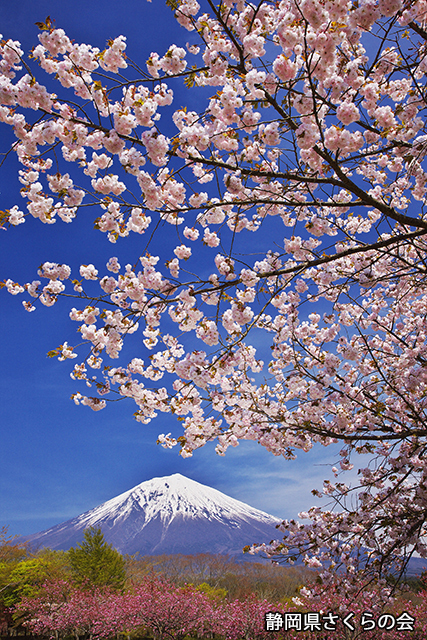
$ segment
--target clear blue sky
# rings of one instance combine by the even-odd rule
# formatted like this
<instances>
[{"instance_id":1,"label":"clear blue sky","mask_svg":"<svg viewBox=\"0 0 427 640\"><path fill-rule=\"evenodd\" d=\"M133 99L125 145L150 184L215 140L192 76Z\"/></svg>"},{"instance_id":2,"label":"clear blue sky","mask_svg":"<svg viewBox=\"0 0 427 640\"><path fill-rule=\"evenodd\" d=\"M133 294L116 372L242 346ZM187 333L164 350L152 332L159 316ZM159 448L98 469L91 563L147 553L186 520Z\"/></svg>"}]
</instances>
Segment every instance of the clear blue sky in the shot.
<instances>
[{"instance_id":1,"label":"clear blue sky","mask_svg":"<svg viewBox=\"0 0 427 640\"><path fill-rule=\"evenodd\" d=\"M0 294L0 319L2 330L0 345L0 524L10 525L10 533L24 535L41 530L77 515L151 477L179 472L279 517L293 517L314 503L310 491L330 474L321 461L332 461L329 451L322 449L291 463L273 456L254 443L244 443L223 457L215 455L213 446L207 446L188 459L180 459L177 450L165 450L156 444L157 434L177 430L172 416L161 416L146 427L133 420L134 404L124 402L115 404L98 413L74 405L69 396L79 390L69 376L72 365L47 358L47 352L67 340L73 344L77 324L68 319L67 304L59 302L53 310L42 307L30 314L23 309L20 296L12 297L3 290ZM150 4L142 0L75 0L71 2L48 0L3 0L0 4L0 32L6 38L20 40L26 53L38 43L35 22L44 20L48 14L74 41L89 43L103 50L107 39L127 35L128 55L143 66L152 51L165 52L171 43L184 46L193 36L177 25L170 10L159 0ZM18 227L0 231L0 280L7 278L23 281L35 279L38 266L44 261L63 262L73 265L92 262L104 265L110 256L138 250L136 239L113 247L101 233L90 234L94 213L90 210L89 219L81 216L69 226L61 222L48 226L30 218ZM0 210L23 204L19 191L16 160L11 156L0 168ZM0 129L0 152L7 151L9 131L3 125ZM178 106L193 99L188 91Z\"/></svg>"}]
</instances>

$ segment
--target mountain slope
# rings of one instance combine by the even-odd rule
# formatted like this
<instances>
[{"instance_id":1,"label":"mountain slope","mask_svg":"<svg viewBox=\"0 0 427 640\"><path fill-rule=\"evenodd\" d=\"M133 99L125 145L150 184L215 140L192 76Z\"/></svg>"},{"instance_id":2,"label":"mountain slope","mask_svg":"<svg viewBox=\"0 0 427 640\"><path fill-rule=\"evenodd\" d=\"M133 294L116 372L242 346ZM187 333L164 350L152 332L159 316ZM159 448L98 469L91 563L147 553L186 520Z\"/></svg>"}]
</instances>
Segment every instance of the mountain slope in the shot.
<instances>
[{"instance_id":1,"label":"mountain slope","mask_svg":"<svg viewBox=\"0 0 427 640\"><path fill-rule=\"evenodd\" d=\"M67 549L82 541L84 529L91 526L100 527L106 540L122 553L134 554L138 552L144 555L181 553L190 554L206 552L236 555L241 554L243 546L256 542L267 542L280 536L274 526L280 523L279 519L232 498L212 488L178 474L145 481L124 493L68 521L26 538L32 545L57 549Z\"/></svg>"}]
</instances>

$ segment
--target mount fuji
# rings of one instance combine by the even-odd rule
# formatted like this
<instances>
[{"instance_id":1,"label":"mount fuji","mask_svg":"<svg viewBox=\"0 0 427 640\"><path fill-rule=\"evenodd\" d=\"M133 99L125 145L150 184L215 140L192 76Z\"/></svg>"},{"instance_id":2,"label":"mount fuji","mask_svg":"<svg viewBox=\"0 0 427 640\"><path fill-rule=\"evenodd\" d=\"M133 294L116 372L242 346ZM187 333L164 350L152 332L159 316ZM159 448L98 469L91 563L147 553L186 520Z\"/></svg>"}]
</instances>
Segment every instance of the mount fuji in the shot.
<instances>
[{"instance_id":1,"label":"mount fuji","mask_svg":"<svg viewBox=\"0 0 427 640\"><path fill-rule=\"evenodd\" d=\"M66 550L82 541L85 529L92 526L101 528L106 541L123 554L134 554L138 552L142 555L211 553L235 556L240 555L244 546L257 542L268 542L279 537L276 527L281 521L277 518L230 497L219 491L176 473L172 475L149 480L68 521L25 538L32 546Z\"/></svg>"}]
</instances>

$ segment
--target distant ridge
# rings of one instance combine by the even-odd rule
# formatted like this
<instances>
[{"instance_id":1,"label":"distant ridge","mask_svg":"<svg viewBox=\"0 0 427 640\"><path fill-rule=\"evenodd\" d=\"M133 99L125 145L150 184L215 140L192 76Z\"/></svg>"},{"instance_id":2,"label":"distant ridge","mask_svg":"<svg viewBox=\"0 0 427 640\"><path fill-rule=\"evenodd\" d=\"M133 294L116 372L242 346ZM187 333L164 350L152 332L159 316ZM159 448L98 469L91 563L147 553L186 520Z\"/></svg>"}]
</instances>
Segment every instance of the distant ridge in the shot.
<instances>
[{"instance_id":1,"label":"distant ridge","mask_svg":"<svg viewBox=\"0 0 427 640\"><path fill-rule=\"evenodd\" d=\"M266 542L281 537L275 526L282 521L275 517L230 497L219 491L176 473L172 475L148 480L94 508L70 520L25 538L32 546L66 550L82 541L85 529L91 526L100 527L107 542L124 554L140 553L140 555L214 553L236 556L241 555L243 546L257 542Z\"/></svg>"}]
</instances>

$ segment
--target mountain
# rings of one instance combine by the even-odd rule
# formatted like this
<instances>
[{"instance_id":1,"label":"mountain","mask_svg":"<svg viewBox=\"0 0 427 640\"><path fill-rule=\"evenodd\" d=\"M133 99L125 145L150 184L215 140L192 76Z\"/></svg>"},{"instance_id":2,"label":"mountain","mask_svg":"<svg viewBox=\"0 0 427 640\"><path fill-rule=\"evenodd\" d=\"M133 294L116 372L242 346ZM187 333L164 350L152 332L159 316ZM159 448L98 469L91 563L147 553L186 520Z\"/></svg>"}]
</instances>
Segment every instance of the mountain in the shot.
<instances>
[{"instance_id":1,"label":"mountain","mask_svg":"<svg viewBox=\"0 0 427 640\"><path fill-rule=\"evenodd\" d=\"M178 473L170 476L155 478L140 484L126 492L72 519L41 532L25 538L32 546L66 550L82 541L85 529L92 526L100 527L107 542L111 544L121 553L133 554L137 552L143 555L170 554L192 554L204 552L233 555L241 555L243 546L257 542L267 542L280 536L275 527L280 523L279 519L228 496L217 490L187 478Z\"/></svg>"}]
</instances>

